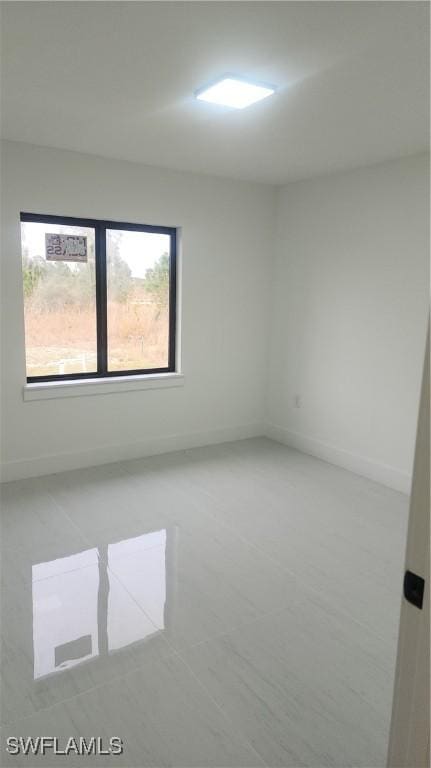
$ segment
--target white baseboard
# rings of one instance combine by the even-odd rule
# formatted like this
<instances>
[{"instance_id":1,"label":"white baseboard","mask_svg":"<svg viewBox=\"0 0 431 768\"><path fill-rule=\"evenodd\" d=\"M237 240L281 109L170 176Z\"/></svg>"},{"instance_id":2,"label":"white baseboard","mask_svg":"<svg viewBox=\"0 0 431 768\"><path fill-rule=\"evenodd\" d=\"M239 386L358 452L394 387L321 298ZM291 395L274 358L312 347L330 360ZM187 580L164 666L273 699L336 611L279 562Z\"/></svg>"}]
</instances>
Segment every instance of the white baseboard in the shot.
<instances>
[{"instance_id":1,"label":"white baseboard","mask_svg":"<svg viewBox=\"0 0 431 768\"><path fill-rule=\"evenodd\" d=\"M276 425L256 422L248 424L192 433L149 438L145 440L127 444L120 444L96 447L82 451L41 456L6 462L1 465L1 483L32 477L47 475L70 470L156 455L172 451L256 437L264 435L269 438L348 470L409 495L411 486L411 476L385 464L381 464L310 437L305 436Z\"/></svg>"},{"instance_id":2,"label":"white baseboard","mask_svg":"<svg viewBox=\"0 0 431 768\"><path fill-rule=\"evenodd\" d=\"M145 440L128 444L120 444L97 447L77 452L55 454L6 462L1 465L1 482L8 482L16 480L58 473L64 471L140 458L180 450L208 445L234 441L263 435L265 430L261 423L250 424L220 428L213 430L184 434L171 435L163 437L152 437Z\"/></svg>"},{"instance_id":3,"label":"white baseboard","mask_svg":"<svg viewBox=\"0 0 431 768\"><path fill-rule=\"evenodd\" d=\"M379 463L316 439L289 430L273 424L267 424L266 431L266 436L276 441L323 460L327 462L341 467L406 494L410 494L411 484L411 476L387 465Z\"/></svg>"}]
</instances>

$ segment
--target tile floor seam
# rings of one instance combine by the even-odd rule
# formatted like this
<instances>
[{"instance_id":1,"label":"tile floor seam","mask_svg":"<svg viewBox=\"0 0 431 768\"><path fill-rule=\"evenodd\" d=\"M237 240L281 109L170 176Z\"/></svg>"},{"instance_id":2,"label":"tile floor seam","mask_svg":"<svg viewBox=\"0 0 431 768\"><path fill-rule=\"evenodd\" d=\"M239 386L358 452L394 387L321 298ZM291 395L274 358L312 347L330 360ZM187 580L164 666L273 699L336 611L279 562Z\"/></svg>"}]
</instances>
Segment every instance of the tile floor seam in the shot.
<instances>
[{"instance_id":1,"label":"tile floor seam","mask_svg":"<svg viewBox=\"0 0 431 768\"><path fill-rule=\"evenodd\" d=\"M199 677L189 665L179 652L178 657L189 672L197 682L205 693L208 698L214 705L222 715L224 719L232 729L232 723L216 700L211 694ZM241 737L243 741L244 745L248 746L256 755L261 762L262 768L270 768L265 762L260 754L249 741L241 730L238 727L238 733L241 733ZM230 767L235 768L235 766Z\"/></svg>"},{"instance_id":2,"label":"tile floor seam","mask_svg":"<svg viewBox=\"0 0 431 768\"><path fill-rule=\"evenodd\" d=\"M193 648L202 643L209 642L224 636L245 626L249 626L266 617L275 616L283 612L283 608L273 610L264 610L257 616L252 619L234 625L219 634L209 636L195 643L188 644L186 648ZM210 511L204 510L205 514L216 523L235 535L237 539L247 546L250 549L256 551L271 563L275 564L280 572L288 574L296 579L295 574L287 569L283 568L277 561L269 557L266 553L251 542L246 539L238 532L223 522L218 520ZM150 616L140 604L136 600L120 577L119 577L111 567L110 569L122 586L137 606L151 622L155 626ZM176 649L166 637L165 639L170 648L175 652L179 652L186 649ZM172 487L171 482L163 479L164 485ZM214 499L208 492L204 491L210 498ZM146 471L152 472L155 476L156 473L151 469ZM193 486L199 490L198 486Z\"/></svg>"},{"instance_id":3,"label":"tile floor seam","mask_svg":"<svg viewBox=\"0 0 431 768\"><path fill-rule=\"evenodd\" d=\"M252 549L256 551L266 559L274 564L284 573L288 574L297 581L301 581L296 573L280 563L278 559L271 555L265 550L253 542L246 538L238 531L223 520L219 520L213 512L209 511L207 513L219 524L225 527L229 532L234 534ZM365 625L344 609L340 609L340 613L363 629L372 633L375 637L384 642L384 638L372 628ZM314 595L319 596L319 592L310 586L302 584L302 587ZM216 496L203 489L198 489L203 491L208 496L219 505L222 506ZM400 606L402 596L400 591Z\"/></svg>"},{"instance_id":4,"label":"tile floor seam","mask_svg":"<svg viewBox=\"0 0 431 768\"><path fill-rule=\"evenodd\" d=\"M285 609L281 608L275 610L265 611L251 619L243 621L239 624L235 624L222 632L214 635L203 638L196 642L189 643L184 647L180 648L176 648L168 638L163 638L169 647L175 654L179 654L183 651L194 648L204 643L210 642L231 633L232 632L240 630L244 627L250 626L264 618L269 618L283 613ZM144 615L147 617L156 629L160 631L160 628L156 626L145 610L136 600L120 577L114 572L112 572L121 585Z\"/></svg>"},{"instance_id":5,"label":"tile floor seam","mask_svg":"<svg viewBox=\"0 0 431 768\"><path fill-rule=\"evenodd\" d=\"M189 644L186 646L175 649L175 653L181 656L186 653L200 647L200 646L221 640L226 637L230 636L231 634L240 632L244 629L251 628L263 620L268 620L280 618L289 610L285 608L280 608L265 613L259 616L244 622L237 624L222 632L211 637L204 638L194 643ZM382 642L386 642L377 635L369 628L364 625L360 625L362 629L370 636L377 637ZM349 616L340 611L339 616L350 621L350 616Z\"/></svg>"},{"instance_id":6,"label":"tile floor seam","mask_svg":"<svg viewBox=\"0 0 431 768\"><path fill-rule=\"evenodd\" d=\"M189 633L185 634L185 638L194 636L199 637L203 629L210 632L209 636L195 642L185 642L183 646L174 646L165 636L163 644L165 649L165 655L155 661L151 661L151 656L144 660L139 658L136 662L133 658L126 657L126 665L121 664L122 671L107 680L105 675L104 679L95 684L84 690L79 691L70 696L64 698L32 712L23 717L22 710L26 711L26 707L20 706L16 707L17 716L14 711L11 718L7 718L7 721L3 723L2 717L2 727L8 729L23 720L26 724L29 719L33 718L36 714L53 710L59 713L61 712L60 707L78 698L82 698L82 706L84 707L87 700L83 698L100 689L109 689L108 694L115 698L116 683L123 680L132 681L134 675L141 670L150 669L155 664L160 664L159 673L155 672L155 676L160 675L161 671L164 670L163 675L166 680L166 665L170 670L169 675L174 674L174 668L178 674L181 668L171 661L177 659L180 665L186 668L183 673L183 681L186 686L192 686L192 677L201 691L201 695L205 697L201 702L204 709L210 704L218 710L224 721L228 721L232 727L231 732L234 733L233 728L238 727L238 735L235 741L238 749L242 741L245 748L246 744L251 754L255 754L259 760L259 764L268 767L268 765L274 768L275 765L282 768L281 763L279 766L280 758L284 762L282 753L278 753L278 759L272 761L271 754L271 750L268 756L265 746L259 739L256 742L255 729L250 730L246 725L246 720L238 719L238 725L233 726L227 714L225 715L222 707L225 703L225 699L224 695L220 697L215 689L215 694L220 702L220 704L214 699L211 693L213 689L211 681L211 676L208 677L207 670L207 663L201 664L198 663L202 653L202 659L207 658L209 666L211 667L211 660L217 646L225 647L222 638L228 637L235 635L236 639L241 642L247 635L247 629L251 628L260 623L270 622L278 616L282 614L287 614L287 624L291 621L296 622L299 615L303 615L301 605L302 601L298 603L294 594L295 590L293 588L290 598L293 602L295 606L300 606L299 613L296 608L289 612L289 608L288 595L285 600L284 597L280 597L277 590L276 595L277 599L270 601L267 599L261 600L257 604L259 607L262 602L264 606L272 603L272 607L268 609L258 607L258 614L252 618L249 617L241 621L241 615L237 612L228 614L228 625L231 621L235 622L236 617L240 618L240 623L233 626L225 627L221 632L214 634L214 631L223 624L220 621L214 625L210 624L199 625L199 632ZM204 514L197 528L198 537L194 536L193 540L194 544L193 553L201 540L199 536L203 535L208 536L205 526L212 527L209 524L211 520L218 528L218 532L215 536L219 545L221 545L231 537L234 541L233 548L237 558L240 552L240 544L243 552L254 553L257 557L251 559L251 569L249 564L250 558L250 553L247 557L245 562L247 566L246 568L238 561L233 572L230 567L229 570L228 582L226 582L226 586L236 583L235 576L237 570L240 575L249 574L254 567L253 563L258 560L257 553L262 561L262 568L259 569L262 571L261 579L265 577L267 581L272 587L271 595L273 592L274 578L276 581L278 575L280 578L282 588L283 584L283 576L287 586L291 578L300 587L304 598L305 612L305 618L304 629L310 626L307 617L314 616L314 612L316 608L316 603L318 600L320 605L319 597L325 597L327 590L323 590L324 584L320 590L316 587L320 584L319 577L330 568L330 562L328 558L324 559L323 565L314 569L312 574L314 581L309 578L306 571L305 578L306 585L302 579L296 574L301 572L300 562L294 570L285 566L282 556L284 552L290 553L290 548L285 546L281 541L280 546L271 546L272 538L267 541L264 536L265 547L260 546L262 539L259 535L260 528L258 524L258 516L255 520L254 514L250 515L251 524L255 521L257 538L255 542L250 540L240 532L245 530L246 534L254 535L253 528L249 528L246 521L241 524L240 530L231 526L232 519L236 523L242 523L237 518L230 515L230 506L228 498L220 502L217 496L218 486L216 485L215 491L210 491L206 488L201 488L188 478L185 488L182 486L182 498L189 502L193 508L192 523L195 519L197 513L201 508ZM388 675L386 664L380 664L380 660L386 658L386 646L392 652L392 648L393 642L392 638L393 632L385 637L386 628L390 629L391 623L386 627L387 622L381 622L381 633L374 630L375 622L367 624L368 614L364 614L366 607L362 596L362 592L358 593L359 598L356 602L360 606L359 619L352 616L351 612L355 607L355 601L348 601L349 596L349 592L341 591L341 603L337 598L338 592L336 589L334 597L327 605L322 602L320 609L325 611L327 619L324 623L323 631L327 627L328 638L335 638L341 629L341 637L340 644L336 645L341 653L341 666L344 651L347 646L344 637L348 635L352 637L359 636L354 647L362 649L360 659L364 658L366 664L370 674L370 684L376 673L376 671L385 675L385 680L382 679L383 691L380 695L380 688L377 688L380 677L376 677L376 683L373 683L370 692L371 699L378 707L382 707L382 712L386 713L387 703L386 698L390 701L385 692L387 687ZM63 508L62 503L51 491L47 491L47 497L54 502L55 508L51 509L48 518L52 520L52 532L57 535L58 543L64 547L64 541L67 536L65 533L57 532L58 526L55 525L55 510L59 509L65 521L68 520L79 535L79 541L83 541L86 547L91 548L95 547L88 540L80 526L69 515L65 508ZM119 584L123 590L124 600L127 593L130 599L138 610L135 616L135 622L142 614L151 625L160 632L154 622L140 603L134 597L118 575L109 567L110 576L115 579L115 584ZM162 515L164 507L171 501L172 494L157 494L158 482L155 485L155 496L152 491L154 486L150 481L147 497L150 503L154 499L158 501L156 508L156 513ZM285 525L281 516L276 514L278 508L274 507L272 519L270 515L271 511L268 504L268 516L273 520L274 528L274 534L280 536L284 536L287 523ZM364 588L369 589L372 587L372 580L365 577L366 572L361 564L363 560L359 559L354 561L357 564L358 578L364 581ZM367 689L363 689L363 681L354 679L352 684L354 683L352 690L356 697L363 701ZM222 466L220 470L224 475L225 481L228 481L227 492L231 489L233 484L230 460L226 465ZM162 470L159 475L159 480L163 485L163 489L171 489L175 490L175 476L168 479L163 479L164 473ZM46 524L46 518L43 517L37 520L38 526L34 529L41 534L40 538L43 540L45 531L49 532L51 530ZM368 768L376 768L378 762L379 768L383 768L384 759L378 760L376 755L381 753L380 751L375 755L369 752L365 743L363 745L364 750L363 757L367 755L369 760L375 758L377 764ZM142 472L132 484L131 492L134 494L136 488L139 497L139 487L144 488L145 484ZM369 734L374 738L376 726L370 721L371 715L366 716L367 706L363 710L366 723L370 720L367 726L369 730ZM96 515L95 522L91 523L96 536L103 525L104 518ZM267 495L258 478L259 482L256 487L257 494L260 488L263 514L265 514L265 499L267 499ZM127 497L129 496L123 492L126 487L128 479L131 475L125 470L121 476L126 478L126 482L124 485L119 482L117 485L121 493ZM346 756L346 765L367 765L366 757L364 762L360 761L356 763L353 757L348 753ZM382 519L387 522L388 518L385 515L386 511L390 512L391 502L391 498L384 500L383 513ZM233 515L237 507L241 514L248 512L247 505L240 501L239 505L235 500ZM241 476L244 487L247 485L248 481L253 475L253 469L246 471ZM103 489L103 479L100 479L99 485L102 493L101 500L106 499L109 495L109 488ZM265 755L265 761L258 750L254 748L247 738L244 734L244 729L251 739L257 743L259 750L263 750L263 755ZM138 505L139 513L139 521L142 517L141 523L145 528L145 517L143 504ZM203 466L204 472L204 484L207 477L206 485L211 488L214 486L213 475L208 481L208 473L205 475L205 462ZM395 599L388 608L390 616L395 616ZM268 461L268 455L262 451L262 467L264 467ZM187 469L193 466L193 454L187 457ZM82 566L66 572L68 573L80 571L89 567L87 564ZM187 509L184 507L184 515L176 517L178 521L184 517L188 520ZM200 478L202 474L198 474L199 468L200 467L196 466L196 471L192 473L194 477ZM109 565L106 553L99 561ZM333 629L331 628L335 618L341 623ZM279 491L280 499L282 504L283 498L283 490L280 485ZM357 728L360 721L352 721L352 728ZM385 644L382 648L373 641L376 639ZM193 653L193 649L201 648L204 644L206 647L199 652ZM346 548L346 540L343 539L340 543L340 547ZM121 666L110 663L109 669L115 669ZM244 467L247 467L247 459L248 453L244 455ZM312 765L316 768L319 768L312 759L307 765ZM352 658L358 661L359 657L354 653L352 648ZM98 700L102 701L106 694L94 697ZM355 488L351 489L355 499L359 498L356 493ZM207 751L201 758L205 765L205 756L209 757ZM376 511L379 511L379 501L375 500ZM215 717L216 713L213 708L212 713L214 721L219 718ZM218 765L215 759L210 761L212 766ZM345 501L344 497L339 499L339 504L344 504ZM142 600L142 596L138 592L138 598L147 604L146 599ZM370 498L367 502L368 506L366 511L373 502ZM212 505L205 503L205 499L213 501ZM208 591L202 593L202 597L208 597ZM25 558L28 559L31 553L24 553ZM293 511L296 515L298 511L294 504ZM47 576L37 581L43 581L51 577ZM73 705L72 710L79 709L78 705ZM99 493L94 501L99 503ZM339 512L341 513L345 510L340 505ZM118 513L118 519L121 519L121 509ZM184 634L179 632L177 637L181 638ZM326 681L323 677L321 683L326 685ZM172 498L172 503L175 504L175 494ZM331 695L331 690L326 692L326 696ZM148 477L149 470L145 470L146 477ZM79 497L85 502L85 495ZM73 538L72 531L69 531L70 538ZM90 697L89 702L94 702L94 698ZM197 527L193 522L193 532ZM384 584L382 584L379 594L383 590ZM256 508L256 514L259 515L259 508ZM348 679L350 680L350 668L349 666ZM272 566L272 575L269 567L270 563ZM377 617L378 603L376 606L376 619ZM154 477L158 474L151 470ZM340 562L342 567L344 562L344 558ZM395 595L396 590L392 589L391 592ZM352 540L351 547L356 546ZM310 650L313 650L314 647L311 643ZM346 492L349 485L346 481ZM340 571L340 563L336 566ZM197 688L195 688L195 696L197 696ZM219 562L224 563L224 557ZM378 621L376 626L380 627L380 623ZM189 693L193 693L193 688L191 688ZM211 469L210 461L207 466ZM290 558L287 562L292 565ZM319 504L318 497L315 504ZM114 510L114 503L110 505ZM51 548L55 548L55 541ZM256 728L260 724L256 721ZM284 502L281 510L284 511ZM301 534L301 529L298 529L298 533ZM20 528L18 525L18 533L20 533ZM370 622L373 615L372 613L370 616ZM143 690L141 685L138 690ZM24 534L21 531L21 539ZM268 568L264 568L265 564L267 564ZM207 645L213 642L213 646ZM285 738L281 733L281 739ZM175 758L171 764L175 764ZM164 504L165 495L167 500ZM325 503L329 504L327 498ZM181 503L181 510L183 507L183 503ZM125 527L123 523L121 530ZM266 644L264 649L268 650ZM259 578L256 573L255 578ZM274 603L278 604L274 608ZM383 655L382 651L385 651L385 655ZM345 669L342 665L340 669ZM126 684L124 690L128 688ZM229 706L227 706L227 711L229 711ZM339 763L334 761L334 765ZM56 713L55 718L59 717ZM79 485L79 476L77 481ZM89 513L91 516L91 507ZM400 605L401 603L401 594L400 596ZM300 640L300 634L297 639ZM235 483L233 488L236 489ZM12 557L11 563L14 561ZM183 606L187 610L187 606ZM337 666L338 664L338 656L337 658ZM353 672L355 665L353 664ZM356 711L352 709L352 713ZM47 722L51 722L49 718ZM223 488L227 487L224 484ZM228 699L226 702L229 705ZM160 495L162 504L160 502ZM342 577L342 570L340 574ZM348 760L352 761L347 763ZM394 552L394 558L396 553Z\"/></svg>"},{"instance_id":7,"label":"tile floor seam","mask_svg":"<svg viewBox=\"0 0 431 768\"><path fill-rule=\"evenodd\" d=\"M183 654L196 648L202 645L211 643L219 640L236 632L240 632L243 628L250 627L260 622L264 619L268 619L275 618L282 615L286 609L280 609L263 614L249 621L237 624L225 631L214 636L205 638L195 643L189 644L185 647L177 649L165 638L164 639L170 651L167 656L157 661L162 664L168 659L178 657L186 666L217 706L218 710L220 707L207 690L206 687L184 658ZM31 713L20 718L25 721L33 717L40 712L46 712L74 700L79 697L108 686L125 678L145 668L148 662L144 660L142 664L138 664L126 672L111 678L107 681L78 692L72 696L61 699L46 707L41 707ZM121 582L122 586L128 593L137 606L155 628L159 630L139 604L137 604L133 597ZM13 721L1 721L2 727L11 727L17 719ZM361 626L371 634L371 630ZM265 768L268 768L264 762ZM115 578L119 581L118 577Z\"/></svg>"},{"instance_id":8,"label":"tile floor seam","mask_svg":"<svg viewBox=\"0 0 431 768\"><path fill-rule=\"evenodd\" d=\"M262 613L250 620L235 624L219 634L206 637L196 643L188 644L183 650L194 647L203 643L210 642L226 635L234 631L238 631L243 627L251 625L265 617L269 618L283 612L283 609L266 611L262 609ZM160 630L154 623L151 617L137 601L121 578L115 572L109 565L110 564L102 556L100 559L107 564L112 574L129 596L140 611L157 630ZM221 525L232 533L249 548L257 551L268 559L266 553L261 551L251 542L245 539L237 532L233 530L225 523L217 520L210 512L205 510L205 514L212 518L216 523ZM56 505L74 525L83 538L84 535L76 524L70 518L65 510L49 491L46 492L52 498ZM172 654L180 652L172 644L168 638L163 638ZM275 560L274 562L282 573L287 573L293 575L289 570L283 569ZM87 541L89 548L97 548L92 545ZM80 568L74 569L74 571L83 570ZM135 670L139 669L142 665L138 665ZM86 689L85 693L93 689ZM57 703L63 703L64 699ZM91 567L91 565L82 567Z\"/></svg>"},{"instance_id":9,"label":"tile floor seam","mask_svg":"<svg viewBox=\"0 0 431 768\"><path fill-rule=\"evenodd\" d=\"M279 560L268 553L262 548L242 535L238 530L224 521L219 519L211 510L205 510L205 513L211 517L217 523L233 534L251 549L258 552L262 556L277 567L281 571L288 574L298 582L299 578L296 573L280 563ZM365 625L345 610L340 609L340 613L363 629L374 634L379 640L384 641L381 635L372 628ZM191 487L204 494L219 507L224 506L218 497L208 490L197 485L189 477L188 481ZM319 596L319 592L308 585L305 589L314 595ZM189 465L189 469L193 463L190 458ZM171 484L168 479L165 484ZM400 593L400 605L401 603L401 591Z\"/></svg>"},{"instance_id":10,"label":"tile floor seam","mask_svg":"<svg viewBox=\"0 0 431 768\"><path fill-rule=\"evenodd\" d=\"M1 722L1 728L12 729L17 721L23 724L27 721L32 719L41 712L45 713L60 707L78 698L110 686L132 676L137 672L145 667L148 662L144 664L136 667L121 675L116 676L108 681L76 694L53 704L47 707L42 707L34 712L9 722ZM230 732L236 737L236 733L232 728L232 724L227 717L218 703L213 698L206 687L176 650L165 659L161 659L158 663L163 664L169 659L176 658L181 662L186 669L188 673L198 684L207 698L222 715L224 721L228 723ZM261 756L241 731L241 739L237 739L240 744L242 740L243 745L248 747L257 757L261 764L261 768L270 768L263 760ZM236 768L236 766L232 766L229 768Z\"/></svg>"},{"instance_id":11,"label":"tile floor seam","mask_svg":"<svg viewBox=\"0 0 431 768\"><path fill-rule=\"evenodd\" d=\"M145 610L137 601L120 577L116 574L108 564L108 569L112 574L134 603L140 611L148 620L157 632L164 631L156 625L150 616ZM168 646L170 650L174 651L176 650L172 647L167 638L164 637L163 640Z\"/></svg>"},{"instance_id":12,"label":"tile floor seam","mask_svg":"<svg viewBox=\"0 0 431 768\"><path fill-rule=\"evenodd\" d=\"M80 691L73 695L57 701L45 707L40 707L33 712L22 716L11 721L2 722L2 726L9 728L11 727L20 720L24 721L31 719L42 712L48 712L80 697L109 686L137 672L145 667L148 663L146 660L144 663L131 668L126 672L119 675L116 675L108 680L81 691ZM178 654L174 652L156 661L159 663L163 663L167 660Z\"/></svg>"},{"instance_id":13,"label":"tile floor seam","mask_svg":"<svg viewBox=\"0 0 431 768\"><path fill-rule=\"evenodd\" d=\"M296 580L299 580L297 574L282 564L275 558L253 542L245 537L233 527L223 520L219 520L214 513L209 510L205 510L205 514L209 515L216 523L220 525L233 534L251 549L257 552L267 560L273 563L282 572L288 574ZM91 548L93 547L77 523L70 517L65 509L49 489L46 493L65 516L77 531L85 543ZM363 624L344 609L340 609L340 612L363 629L373 632L379 640L384 641L384 639L373 629ZM201 488L190 480L191 485L221 507L223 505L214 494L207 490ZM306 590L312 594L318 596L318 591L307 585ZM153 469L145 470L151 474L156 475ZM147 618L150 618L145 611L143 611ZM163 481L168 485L171 481ZM129 472L128 476L133 476ZM400 595L400 605L401 603L401 593ZM128 592L131 598L133 596ZM124 589L124 584L121 582Z\"/></svg>"},{"instance_id":14,"label":"tile floor seam","mask_svg":"<svg viewBox=\"0 0 431 768\"><path fill-rule=\"evenodd\" d=\"M68 569L67 570L55 573L36 579L32 579L28 584L38 584L42 582L45 582L50 579L54 579L67 574L76 573L85 569L97 567L98 563L96 562ZM38 563L33 565L38 565L42 564L47 561L42 560Z\"/></svg>"},{"instance_id":15,"label":"tile floor seam","mask_svg":"<svg viewBox=\"0 0 431 768\"><path fill-rule=\"evenodd\" d=\"M56 497L52 491L48 489L46 492L49 497L51 498L55 505L62 513L77 532L82 539L85 544L91 548L93 547L82 530L74 520L69 515L67 511Z\"/></svg>"},{"instance_id":16,"label":"tile floor seam","mask_svg":"<svg viewBox=\"0 0 431 768\"><path fill-rule=\"evenodd\" d=\"M48 711L54 708L78 697L86 694L117 681L128 675L138 671L146 666L147 662L143 660L142 664L138 664L126 672L111 678L107 681L78 692L72 696L60 699L47 707L40 707L33 713L24 716L23 719L27 719L42 711ZM129 591L115 573L110 569L115 579L127 593L136 606L158 633L161 629L156 626L150 617L140 605L136 601ZM167 655L159 660L162 662L166 659L178 654L166 638L162 639L166 645ZM3 725L9 727L12 723L5 722ZM87 566L83 566L83 568L93 567L97 564ZM83 569L74 569L77 571Z\"/></svg>"}]
</instances>

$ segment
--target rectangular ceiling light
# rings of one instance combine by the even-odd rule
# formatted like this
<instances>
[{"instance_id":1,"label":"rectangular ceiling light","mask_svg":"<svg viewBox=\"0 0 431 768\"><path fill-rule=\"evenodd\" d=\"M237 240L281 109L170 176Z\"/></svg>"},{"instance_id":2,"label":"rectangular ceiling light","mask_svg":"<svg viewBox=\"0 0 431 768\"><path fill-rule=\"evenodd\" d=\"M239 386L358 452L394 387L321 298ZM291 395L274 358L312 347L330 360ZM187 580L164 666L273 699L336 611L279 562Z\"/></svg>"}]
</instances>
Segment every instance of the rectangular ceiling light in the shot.
<instances>
[{"instance_id":1,"label":"rectangular ceiling light","mask_svg":"<svg viewBox=\"0 0 431 768\"><path fill-rule=\"evenodd\" d=\"M270 87L252 83L244 80L229 76L226 76L215 83L196 92L196 98L200 100L235 108L241 109L261 100L274 93L275 89Z\"/></svg>"}]
</instances>

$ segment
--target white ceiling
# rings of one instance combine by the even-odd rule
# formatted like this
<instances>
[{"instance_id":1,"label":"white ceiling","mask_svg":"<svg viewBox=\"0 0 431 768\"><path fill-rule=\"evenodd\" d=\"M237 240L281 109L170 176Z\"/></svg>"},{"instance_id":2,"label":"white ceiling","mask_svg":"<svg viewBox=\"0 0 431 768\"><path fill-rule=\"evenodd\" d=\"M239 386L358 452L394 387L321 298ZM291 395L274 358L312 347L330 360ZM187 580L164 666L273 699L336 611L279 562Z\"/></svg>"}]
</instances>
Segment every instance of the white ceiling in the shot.
<instances>
[{"instance_id":1,"label":"white ceiling","mask_svg":"<svg viewBox=\"0 0 431 768\"><path fill-rule=\"evenodd\" d=\"M302 2L3 2L3 110L3 134L5 138L186 170L275 183L363 165L428 149L428 2ZM278 94L244 110L230 110L193 99L194 90L227 72L278 85Z\"/></svg>"}]
</instances>

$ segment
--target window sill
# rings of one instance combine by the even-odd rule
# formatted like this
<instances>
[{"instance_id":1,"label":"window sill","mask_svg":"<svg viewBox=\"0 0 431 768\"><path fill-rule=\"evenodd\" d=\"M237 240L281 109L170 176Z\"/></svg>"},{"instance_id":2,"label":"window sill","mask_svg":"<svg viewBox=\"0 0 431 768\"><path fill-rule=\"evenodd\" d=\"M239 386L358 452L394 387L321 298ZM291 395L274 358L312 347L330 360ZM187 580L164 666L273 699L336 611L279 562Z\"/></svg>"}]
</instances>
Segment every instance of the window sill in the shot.
<instances>
[{"instance_id":1,"label":"window sill","mask_svg":"<svg viewBox=\"0 0 431 768\"><path fill-rule=\"evenodd\" d=\"M42 400L69 397L100 395L138 390L166 388L184 386L184 374L176 373L166 373L164 374L153 374L78 380L57 381L49 382L27 383L23 388L23 401Z\"/></svg>"}]
</instances>

